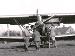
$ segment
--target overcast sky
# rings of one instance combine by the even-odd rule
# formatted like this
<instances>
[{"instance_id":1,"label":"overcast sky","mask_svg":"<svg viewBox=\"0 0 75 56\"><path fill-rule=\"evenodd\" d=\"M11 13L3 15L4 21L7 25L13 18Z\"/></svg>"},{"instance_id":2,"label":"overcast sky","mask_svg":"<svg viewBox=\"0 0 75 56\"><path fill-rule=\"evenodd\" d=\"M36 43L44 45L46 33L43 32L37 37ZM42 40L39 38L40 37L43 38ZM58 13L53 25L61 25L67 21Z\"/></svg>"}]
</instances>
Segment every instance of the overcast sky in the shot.
<instances>
[{"instance_id":1,"label":"overcast sky","mask_svg":"<svg viewBox=\"0 0 75 56\"><path fill-rule=\"evenodd\" d=\"M39 13L43 14L47 13L45 14L52 13L75 13L75 1L73 0L0 0L0 15L14 15L27 14L35 14L37 9L39 9Z\"/></svg>"},{"instance_id":2,"label":"overcast sky","mask_svg":"<svg viewBox=\"0 0 75 56\"><path fill-rule=\"evenodd\" d=\"M75 1L73 0L0 0L0 15L17 15L30 14L36 14L36 10L38 9L39 10L39 14L44 14L57 13L75 13ZM74 28L75 25L73 25L73 27L74 29L75 27ZM2 29L3 29L3 28L2 27Z\"/></svg>"}]
</instances>

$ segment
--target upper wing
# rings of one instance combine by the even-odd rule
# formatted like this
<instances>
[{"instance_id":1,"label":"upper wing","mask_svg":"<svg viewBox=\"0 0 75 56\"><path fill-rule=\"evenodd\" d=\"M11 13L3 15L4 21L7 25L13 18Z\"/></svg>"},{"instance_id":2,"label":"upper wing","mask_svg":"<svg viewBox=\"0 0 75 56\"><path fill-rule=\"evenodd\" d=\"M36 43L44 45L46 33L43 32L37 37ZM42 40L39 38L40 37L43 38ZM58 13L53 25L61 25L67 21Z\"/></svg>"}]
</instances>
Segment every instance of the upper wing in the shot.
<instances>
[{"instance_id":1,"label":"upper wing","mask_svg":"<svg viewBox=\"0 0 75 56\"><path fill-rule=\"evenodd\" d=\"M52 16L50 15L52 17L50 17L47 19L48 18L44 19L45 24L46 23L57 23L60 22L58 23L70 24L75 23L75 14L70 14L72 13L66 14L68 13L64 14L60 13L62 14L56 14Z\"/></svg>"},{"instance_id":2,"label":"upper wing","mask_svg":"<svg viewBox=\"0 0 75 56\"><path fill-rule=\"evenodd\" d=\"M75 23L75 15L68 14L70 15L55 15L54 18L59 18L60 23L69 24Z\"/></svg>"},{"instance_id":3,"label":"upper wing","mask_svg":"<svg viewBox=\"0 0 75 56\"><path fill-rule=\"evenodd\" d=\"M0 16L0 24L18 24L15 22L16 19L19 23L20 24L25 24L29 23L36 22L38 19L36 14L32 14L28 15L8 15L4 16L6 15ZM61 23L67 23L65 24L70 23L75 23L75 14L61 14L57 15L57 14L53 16L54 17L51 17L56 19L59 18L58 22L59 20L60 22ZM43 21L47 21L45 20L49 21L49 16L51 18L50 16L49 15L41 14ZM54 22L54 19L53 20ZM51 21L50 20L50 22L51 22ZM14 20L14 19L15 19L15 20Z\"/></svg>"},{"instance_id":4,"label":"upper wing","mask_svg":"<svg viewBox=\"0 0 75 56\"><path fill-rule=\"evenodd\" d=\"M36 16L32 15L25 15L27 16L23 15L25 16L21 15L17 15L19 16L0 16L0 24L17 24L15 21L15 20L19 22L19 24L24 24L32 22L36 22L37 20Z\"/></svg>"},{"instance_id":5,"label":"upper wing","mask_svg":"<svg viewBox=\"0 0 75 56\"><path fill-rule=\"evenodd\" d=\"M16 24L15 20L20 24L26 24L30 23L35 22L38 20L36 15L35 14L32 14L28 15L8 15L4 16L6 15L0 16L0 24L15 24L16 26L17 22ZM47 18L47 15L42 15L41 14L42 18Z\"/></svg>"}]
</instances>

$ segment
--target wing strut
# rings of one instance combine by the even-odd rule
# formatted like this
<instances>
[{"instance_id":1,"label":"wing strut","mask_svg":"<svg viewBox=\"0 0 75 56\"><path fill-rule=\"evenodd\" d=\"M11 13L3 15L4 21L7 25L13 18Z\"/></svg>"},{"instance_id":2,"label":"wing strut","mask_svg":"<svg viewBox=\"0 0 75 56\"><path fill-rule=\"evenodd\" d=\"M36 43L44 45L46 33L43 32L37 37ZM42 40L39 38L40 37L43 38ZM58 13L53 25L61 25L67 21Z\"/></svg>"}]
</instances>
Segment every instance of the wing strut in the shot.
<instances>
[{"instance_id":1,"label":"wing strut","mask_svg":"<svg viewBox=\"0 0 75 56\"><path fill-rule=\"evenodd\" d=\"M22 30L25 29L22 24L21 26L20 24L15 18L14 20L18 25L21 29L22 31L22 33L24 37L28 35L23 33L27 33ZM29 34L29 36L30 36L30 35Z\"/></svg>"},{"instance_id":2,"label":"wing strut","mask_svg":"<svg viewBox=\"0 0 75 56\"><path fill-rule=\"evenodd\" d=\"M22 33L23 35L21 36L25 35L23 36L26 36L26 34L23 34L24 32L25 33L22 28L22 26L25 30L25 28L21 25L20 24L15 18L14 20L18 25L22 31Z\"/></svg>"},{"instance_id":3,"label":"wing strut","mask_svg":"<svg viewBox=\"0 0 75 56\"><path fill-rule=\"evenodd\" d=\"M45 23L54 17L54 15L48 18L48 19L43 22L44 23Z\"/></svg>"},{"instance_id":4,"label":"wing strut","mask_svg":"<svg viewBox=\"0 0 75 56\"><path fill-rule=\"evenodd\" d=\"M18 24L20 24L15 18L14 20L18 25L22 31L23 31L21 27L22 26Z\"/></svg>"}]
</instances>

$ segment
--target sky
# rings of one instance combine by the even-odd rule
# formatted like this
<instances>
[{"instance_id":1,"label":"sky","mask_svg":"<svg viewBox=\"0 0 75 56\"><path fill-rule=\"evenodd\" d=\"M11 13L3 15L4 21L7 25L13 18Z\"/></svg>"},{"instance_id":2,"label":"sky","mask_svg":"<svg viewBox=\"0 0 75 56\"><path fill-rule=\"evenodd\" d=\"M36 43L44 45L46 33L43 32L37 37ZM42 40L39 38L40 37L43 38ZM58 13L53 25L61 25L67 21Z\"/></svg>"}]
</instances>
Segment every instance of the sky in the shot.
<instances>
[{"instance_id":1,"label":"sky","mask_svg":"<svg viewBox=\"0 0 75 56\"><path fill-rule=\"evenodd\" d=\"M75 1L73 0L0 0L0 15L16 15L29 14L36 14L36 12L37 8L39 10L39 14L44 14L57 13L75 13Z\"/></svg>"},{"instance_id":2,"label":"sky","mask_svg":"<svg viewBox=\"0 0 75 56\"><path fill-rule=\"evenodd\" d=\"M51 13L75 13L75 0L0 0L0 15L24 15L24 14L36 14L36 10L38 9L39 10L39 14L51 14ZM7 26L0 27L0 29L5 29L6 30L7 28L5 29L5 27L7 27ZM75 24L71 25L72 27L75 28L74 26L75 26ZM9 28L13 28L14 29L13 26ZM69 25L66 25L66 26L69 26ZM16 27L16 26L15 27ZM18 26L17 26L18 27ZM16 28L15 28L16 29Z\"/></svg>"}]
</instances>

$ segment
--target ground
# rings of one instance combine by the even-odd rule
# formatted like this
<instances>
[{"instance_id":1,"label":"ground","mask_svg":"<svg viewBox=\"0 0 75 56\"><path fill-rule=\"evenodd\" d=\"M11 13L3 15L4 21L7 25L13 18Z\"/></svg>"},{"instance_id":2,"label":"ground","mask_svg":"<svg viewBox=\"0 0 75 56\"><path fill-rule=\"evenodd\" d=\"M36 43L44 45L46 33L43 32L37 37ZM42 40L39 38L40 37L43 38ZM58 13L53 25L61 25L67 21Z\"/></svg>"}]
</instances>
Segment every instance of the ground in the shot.
<instances>
[{"instance_id":1,"label":"ground","mask_svg":"<svg viewBox=\"0 0 75 56\"><path fill-rule=\"evenodd\" d=\"M25 52L24 49L23 44L25 43L17 42L5 44L2 44L1 42L0 47L0 56L75 56L75 41L73 40L71 41L58 41L56 42L57 46L57 48L40 48L40 51L35 51L37 50L33 47L31 48L30 46L29 51Z\"/></svg>"}]
</instances>

